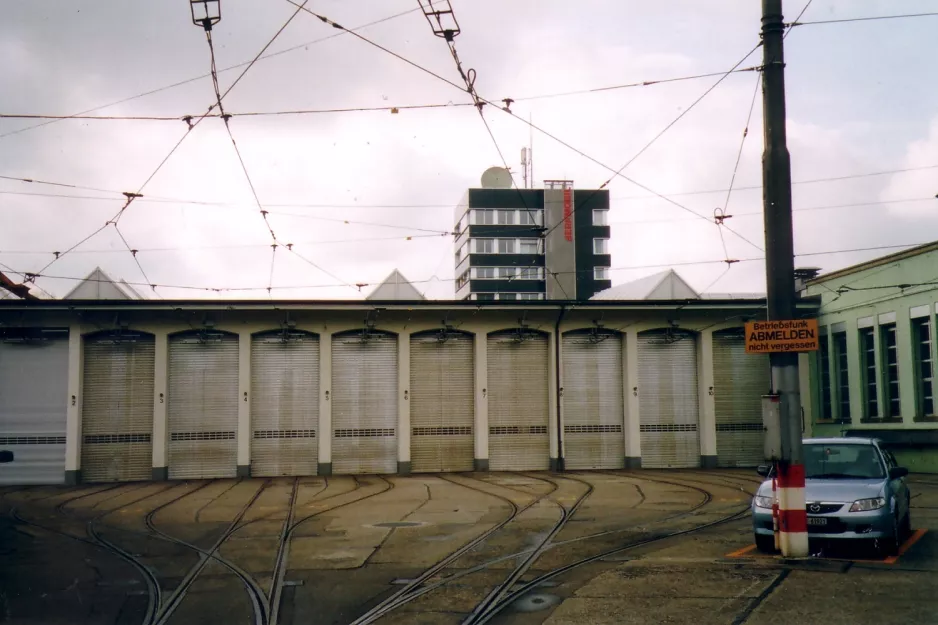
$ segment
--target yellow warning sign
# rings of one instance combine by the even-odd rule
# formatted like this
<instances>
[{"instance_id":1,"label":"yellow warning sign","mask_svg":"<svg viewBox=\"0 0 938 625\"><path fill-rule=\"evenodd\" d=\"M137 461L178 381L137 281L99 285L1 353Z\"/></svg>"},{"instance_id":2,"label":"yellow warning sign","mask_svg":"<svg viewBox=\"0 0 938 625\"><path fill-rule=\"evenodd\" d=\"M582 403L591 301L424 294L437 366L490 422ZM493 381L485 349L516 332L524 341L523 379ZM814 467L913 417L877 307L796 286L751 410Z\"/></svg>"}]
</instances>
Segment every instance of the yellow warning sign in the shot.
<instances>
[{"instance_id":1,"label":"yellow warning sign","mask_svg":"<svg viewBox=\"0 0 938 625\"><path fill-rule=\"evenodd\" d=\"M818 347L818 323L816 319L803 319L801 320L755 321L745 323L746 342L745 347L747 353L768 353L817 351Z\"/></svg>"}]
</instances>

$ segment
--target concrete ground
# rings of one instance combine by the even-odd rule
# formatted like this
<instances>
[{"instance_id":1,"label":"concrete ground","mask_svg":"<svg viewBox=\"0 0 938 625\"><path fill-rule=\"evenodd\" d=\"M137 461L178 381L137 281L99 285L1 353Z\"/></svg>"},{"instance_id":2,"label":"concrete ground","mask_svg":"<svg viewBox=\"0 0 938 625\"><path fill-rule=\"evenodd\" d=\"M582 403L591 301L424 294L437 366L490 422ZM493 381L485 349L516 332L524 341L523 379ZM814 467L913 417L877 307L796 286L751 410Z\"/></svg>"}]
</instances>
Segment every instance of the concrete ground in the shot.
<instances>
[{"instance_id":1,"label":"concrete ground","mask_svg":"<svg viewBox=\"0 0 938 625\"><path fill-rule=\"evenodd\" d=\"M759 478L751 470L537 473L482 473L441 475L281 478L0 489L0 624L196 624L503 623L534 624L719 623L756 625L766 623L935 623L938 619L934 575L938 570L938 476L912 476L914 527L929 530L892 562L815 558L799 562L760 556L752 550L747 504Z\"/></svg>"}]
</instances>

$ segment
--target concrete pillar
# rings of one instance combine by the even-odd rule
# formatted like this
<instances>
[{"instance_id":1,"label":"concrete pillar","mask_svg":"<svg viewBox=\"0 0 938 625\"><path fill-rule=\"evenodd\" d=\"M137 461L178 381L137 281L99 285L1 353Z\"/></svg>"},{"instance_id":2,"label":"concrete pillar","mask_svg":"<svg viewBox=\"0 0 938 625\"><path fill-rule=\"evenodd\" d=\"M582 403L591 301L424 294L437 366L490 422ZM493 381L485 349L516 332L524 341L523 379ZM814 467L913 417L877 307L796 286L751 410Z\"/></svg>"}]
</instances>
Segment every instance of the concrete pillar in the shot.
<instances>
[{"instance_id":1,"label":"concrete pillar","mask_svg":"<svg viewBox=\"0 0 938 625\"><path fill-rule=\"evenodd\" d=\"M478 471L487 471L489 467L489 427L487 397L487 387L488 383L487 370L487 335L483 332L475 335L474 342L475 395L474 399L475 407L475 436L474 469Z\"/></svg>"},{"instance_id":2,"label":"concrete pillar","mask_svg":"<svg viewBox=\"0 0 938 625\"><path fill-rule=\"evenodd\" d=\"M715 468L717 464L716 418L715 411L714 380L713 330L707 329L700 333L698 347L698 374L699 416L698 429L700 448L700 463L702 468Z\"/></svg>"},{"instance_id":3,"label":"concrete pillar","mask_svg":"<svg viewBox=\"0 0 938 625\"><path fill-rule=\"evenodd\" d=\"M410 378L410 333L402 331L398 335L398 430L397 434L398 446L398 473L404 475L411 473L411 437L409 392Z\"/></svg>"},{"instance_id":4,"label":"concrete pillar","mask_svg":"<svg viewBox=\"0 0 938 625\"><path fill-rule=\"evenodd\" d=\"M251 374L251 333L247 331L239 332L239 405L237 431L237 477L250 477L251 443L251 414L250 410Z\"/></svg>"},{"instance_id":5,"label":"concrete pillar","mask_svg":"<svg viewBox=\"0 0 938 625\"><path fill-rule=\"evenodd\" d=\"M64 480L67 485L74 485L80 483L81 433L83 358L82 328L80 324L72 324L69 329L68 348L67 379L66 445L65 454L65 471Z\"/></svg>"},{"instance_id":6,"label":"concrete pillar","mask_svg":"<svg viewBox=\"0 0 938 625\"><path fill-rule=\"evenodd\" d=\"M319 341L320 386L318 444L318 475L332 475L332 423L331 402L332 360L332 333L324 331L320 334Z\"/></svg>"},{"instance_id":7,"label":"concrete pillar","mask_svg":"<svg viewBox=\"0 0 938 625\"><path fill-rule=\"evenodd\" d=\"M558 416L560 409L557 399L557 373L559 365L557 355L559 336L551 331L548 338L548 420L549 450L549 466L551 471L563 470L562 455L560 451L560 437L561 433L559 429Z\"/></svg>"},{"instance_id":8,"label":"concrete pillar","mask_svg":"<svg viewBox=\"0 0 938 625\"><path fill-rule=\"evenodd\" d=\"M167 418L168 384L168 335L164 330L154 333L155 350L154 371L154 397L152 443L152 480L168 480L167 454L168 428Z\"/></svg>"},{"instance_id":9,"label":"concrete pillar","mask_svg":"<svg viewBox=\"0 0 938 625\"><path fill-rule=\"evenodd\" d=\"M625 465L627 469L641 468L640 413L639 395L640 391L638 380L638 333L633 330L626 332L625 351L625 402L626 406L625 423L625 432L626 452Z\"/></svg>"}]
</instances>

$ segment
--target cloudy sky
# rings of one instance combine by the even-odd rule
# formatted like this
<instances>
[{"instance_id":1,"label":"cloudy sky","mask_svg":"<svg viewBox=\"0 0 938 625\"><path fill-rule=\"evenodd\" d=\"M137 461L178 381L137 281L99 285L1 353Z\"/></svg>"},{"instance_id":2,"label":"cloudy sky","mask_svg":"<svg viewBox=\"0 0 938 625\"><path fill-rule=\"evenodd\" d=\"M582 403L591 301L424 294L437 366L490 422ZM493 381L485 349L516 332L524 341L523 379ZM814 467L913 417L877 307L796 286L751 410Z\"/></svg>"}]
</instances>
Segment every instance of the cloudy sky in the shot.
<instances>
[{"instance_id":1,"label":"cloudy sky","mask_svg":"<svg viewBox=\"0 0 938 625\"><path fill-rule=\"evenodd\" d=\"M390 107L401 110L232 117L230 127L277 240L294 246L271 253L271 239L221 119L208 118L191 132L121 217L43 271L38 286L61 297L96 266L129 282L163 284L149 297L266 297L293 298L361 298L396 267L432 299L453 297L453 206L487 167L502 163L473 107L404 109L413 105L466 104L468 94L300 11L223 101L227 113ZM486 99L514 98L513 116L489 106L484 113L510 166L520 172L520 149L531 141L527 119L591 157L587 159L537 131L533 132L535 179L573 179L578 188L596 188L612 175L602 165L619 169L716 81L716 77L529 100L537 96L727 71L758 43L761 4L755 0L452 0L462 31L455 43L465 67L477 70L476 89ZM797 265L835 269L899 249L831 252L938 240L938 83L934 79L938 17L918 18L795 27L786 40L789 144L792 157ZM70 115L94 108L93 115L199 117L214 100L208 47L203 31L192 24L186 0L4 0L0 25L0 114ZM716 225L689 213L711 216L718 206L734 216L725 223L761 248L761 98L757 98L729 203L726 198L759 74L733 73L624 170L626 175L683 206L677 207L618 177L611 182L613 283L622 283L673 265L697 290L763 291L762 251L725 230L726 255ZM0 176L71 184L82 189L0 179L0 268L36 272L114 217L123 204L122 191L137 191L186 132L184 121L70 120L52 122L0 118ZM361 35L452 81L460 80L444 41L434 36L414 0L309 0L307 7L349 28L377 22L360 30ZM222 0L222 19L212 32L222 92L297 9L285 0ZM934 0L812 0L802 22L935 11ZM795 18L807 0L784 0L786 22ZM740 66L758 66L759 49ZM120 236L136 252L144 277ZM742 261L725 272L725 256ZM180 288L253 289L218 292Z\"/></svg>"}]
</instances>

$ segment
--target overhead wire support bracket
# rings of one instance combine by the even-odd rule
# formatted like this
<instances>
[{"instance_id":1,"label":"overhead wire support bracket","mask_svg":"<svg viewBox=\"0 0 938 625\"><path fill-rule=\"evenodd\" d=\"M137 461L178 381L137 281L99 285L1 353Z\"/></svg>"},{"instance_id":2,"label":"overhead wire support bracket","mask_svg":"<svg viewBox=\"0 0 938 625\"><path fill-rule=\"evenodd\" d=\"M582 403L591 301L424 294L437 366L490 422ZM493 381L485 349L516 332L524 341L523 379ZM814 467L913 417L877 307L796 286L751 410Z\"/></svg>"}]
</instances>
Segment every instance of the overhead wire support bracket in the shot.
<instances>
[{"instance_id":1,"label":"overhead wire support bracket","mask_svg":"<svg viewBox=\"0 0 938 625\"><path fill-rule=\"evenodd\" d=\"M445 5L444 9L435 9L433 0L427 0L426 5L424 0L417 0L420 7L432 29L435 35L444 39L448 42L452 42L456 36L460 34L461 30L455 16L450 0L444 0L436 2L437 5Z\"/></svg>"}]
</instances>

